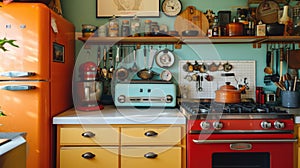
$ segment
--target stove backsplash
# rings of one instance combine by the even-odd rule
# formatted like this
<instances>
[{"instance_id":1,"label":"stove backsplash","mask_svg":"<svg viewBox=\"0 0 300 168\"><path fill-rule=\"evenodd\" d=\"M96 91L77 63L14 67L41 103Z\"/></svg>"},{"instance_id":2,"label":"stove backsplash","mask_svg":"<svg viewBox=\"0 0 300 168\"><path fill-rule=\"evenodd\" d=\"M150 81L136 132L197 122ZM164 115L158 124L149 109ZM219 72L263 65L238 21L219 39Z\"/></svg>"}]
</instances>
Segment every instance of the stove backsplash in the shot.
<instances>
[{"instance_id":1,"label":"stove backsplash","mask_svg":"<svg viewBox=\"0 0 300 168\"><path fill-rule=\"evenodd\" d=\"M256 79L256 66L255 61L240 61L230 60L226 61L220 60L196 60L198 64L202 64L206 65L207 71L201 74L200 71L194 71L190 72L186 71L187 65L186 67L188 61L193 65L195 64L195 60L180 60L178 68L179 76L178 80L180 91L180 96L185 99L215 99L215 92L220 86L225 85L225 82L230 82L234 86L238 88L244 85L247 87L246 92L242 94L242 98L253 98L255 101ZM224 65L230 65L232 66L231 70L228 69L224 72ZM218 66L218 70L215 70L216 64ZM211 80L210 82L207 76L208 74ZM199 76L197 79L197 74ZM200 82L197 81L200 80ZM209 65L214 65L214 66Z\"/></svg>"}]
</instances>

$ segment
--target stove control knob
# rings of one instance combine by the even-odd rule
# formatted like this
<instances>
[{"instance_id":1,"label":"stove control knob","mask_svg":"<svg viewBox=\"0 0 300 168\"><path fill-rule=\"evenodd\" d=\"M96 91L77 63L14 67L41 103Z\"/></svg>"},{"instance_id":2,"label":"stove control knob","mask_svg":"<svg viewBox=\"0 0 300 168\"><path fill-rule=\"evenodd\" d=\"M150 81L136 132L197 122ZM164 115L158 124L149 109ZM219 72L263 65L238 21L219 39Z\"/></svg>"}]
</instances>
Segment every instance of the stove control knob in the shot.
<instances>
[{"instance_id":1,"label":"stove control knob","mask_svg":"<svg viewBox=\"0 0 300 168\"><path fill-rule=\"evenodd\" d=\"M262 121L261 123L261 127L264 129L270 129L272 125L271 123L266 121Z\"/></svg>"},{"instance_id":2,"label":"stove control knob","mask_svg":"<svg viewBox=\"0 0 300 168\"><path fill-rule=\"evenodd\" d=\"M216 121L214 122L213 123L213 128L217 130L219 130L223 128L223 123L221 122Z\"/></svg>"},{"instance_id":3,"label":"stove control knob","mask_svg":"<svg viewBox=\"0 0 300 168\"><path fill-rule=\"evenodd\" d=\"M200 127L204 130L208 130L210 127L210 123L206 121L202 121L200 124Z\"/></svg>"},{"instance_id":4,"label":"stove control knob","mask_svg":"<svg viewBox=\"0 0 300 168\"><path fill-rule=\"evenodd\" d=\"M279 121L275 121L274 124L275 129L283 129L285 127L285 123Z\"/></svg>"},{"instance_id":5,"label":"stove control knob","mask_svg":"<svg viewBox=\"0 0 300 168\"><path fill-rule=\"evenodd\" d=\"M118 102L121 103L125 103L126 99L125 95L120 95L118 98Z\"/></svg>"},{"instance_id":6,"label":"stove control knob","mask_svg":"<svg viewBox=\"0 0 300 168\"><path fill-rule=\"evenodd\" d=\"M173 101L173 97L171 95L167 95L166 98L166 103L172 103Z\"/></svg>"}]
</instances>

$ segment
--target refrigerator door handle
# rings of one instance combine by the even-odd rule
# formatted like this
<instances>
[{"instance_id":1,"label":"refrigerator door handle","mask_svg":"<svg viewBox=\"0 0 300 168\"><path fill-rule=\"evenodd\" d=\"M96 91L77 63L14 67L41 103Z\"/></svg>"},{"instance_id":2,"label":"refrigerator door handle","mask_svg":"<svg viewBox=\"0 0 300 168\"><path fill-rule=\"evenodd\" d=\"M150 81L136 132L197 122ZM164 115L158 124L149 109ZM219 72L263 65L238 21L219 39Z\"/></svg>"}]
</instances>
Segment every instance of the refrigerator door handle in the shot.
<instances>
[{"instance_id":1,"label":"refrigerator door handle","mask_svg":"<svg viewBox=\"0 0 300 168\"><path fill-rule=\"evenodd\" d=\"M0 76L9 77L28 77L36 75L36 73L34 72L29 72L15 71L9 71L7 72L2 72L1 71Z\"/></svg>"},{"instance_id":2,"label":"refrigerator door handle","mask_svg":"<svg viewBox=\"0 0 300 168\"><path fill-rule=\"evenodd\" d=\"M32 90L36 88L36 86L24 85L7 85L3 86L0 86L1 91L2 90L13 91L21 91Z\"/></svg>"}]
</instances>

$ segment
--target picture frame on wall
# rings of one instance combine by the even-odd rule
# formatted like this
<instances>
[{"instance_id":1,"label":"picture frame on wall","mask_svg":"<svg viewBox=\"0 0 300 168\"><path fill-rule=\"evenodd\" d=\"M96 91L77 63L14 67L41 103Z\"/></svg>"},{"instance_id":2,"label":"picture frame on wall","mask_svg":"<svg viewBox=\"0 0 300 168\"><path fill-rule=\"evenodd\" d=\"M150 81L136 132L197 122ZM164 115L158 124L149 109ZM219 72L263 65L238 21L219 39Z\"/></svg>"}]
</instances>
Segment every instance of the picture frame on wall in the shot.
<instances>
[{"instance_id":1,"label":"picture frame on wall","mask_svg":"<svg viewBox=\"0 0 300 168\"><path fill-rule=\"evenodd\" d=\"M114 15L118 17L131 17L135 15L139 16L140 17L159 17L160 9L160 4L159 0L96 0L96 17L111 17Z\"/></svg>"},{"instance_id":2,"label":"picture frame on wall","mask_svg":"<svg viewBox=\"0 0 300 168\"><path fill-rule=\"evenodd\" d=\"M57 62L64 63L65 59L64 45L58 44L60 43L53 42L53 62Z\"/></svg>"}]
</instances>

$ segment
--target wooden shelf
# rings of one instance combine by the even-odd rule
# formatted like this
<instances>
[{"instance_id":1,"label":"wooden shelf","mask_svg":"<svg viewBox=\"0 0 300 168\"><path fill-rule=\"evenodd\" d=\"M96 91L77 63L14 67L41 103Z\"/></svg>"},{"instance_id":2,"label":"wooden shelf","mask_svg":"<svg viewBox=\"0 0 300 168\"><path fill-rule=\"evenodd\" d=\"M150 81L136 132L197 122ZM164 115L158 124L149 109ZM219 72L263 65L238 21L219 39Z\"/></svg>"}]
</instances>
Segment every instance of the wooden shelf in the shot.
<instances>
[{"instance_id":1,"label":"wooden shelf","mask_svg":"<svg viewBox=\"0 0 300 168\"><path fill-rule=\"evenodd\" d=\"M295 43L300 43L300 36L269 36L267 40L267 42L277 42L290 43L294 42Z\"/></svg>"},{"instance_id":2,"label":"wooden shelf","mask_svg":"<svg viewBox=\"0 0 300 168\"><path fill-rule=\"evenodd\" d=\"M193 43L206 44L211 44L209 43L216 44L224 44L241 43L259 43L265 41L266 39L265 37L247 36L233 36L231 37L227 36L224 36L220 37L185 37L182 39L183 43L189 44Z\"/></svg>"},{"instance_id":3,"label":"wooden shelf","mask_svg":"<svg viewBox=\"0 0 300 168\"><path fill-rule=\"evenodd\" d=\"M179 49L182 44L238 44L247 43L251 44L252 42L254 48L260 48L261 43L300 43L300 36L236 36L228 37L230 36L214 37L205 37L201 36L193 37L188 37L182 36L178 37L162 36L155 36L151 37L78 37L78 39L88 44L107 44L111 45L118 44L134 44L138 45L149 44L174 44L179 46Z\"/></svg>"},{"instance_id":4,"label":"wooden shelf","mask_svg":"<svg viewBox=\"0 0 300 168\"><path fill-rule=\"evenodd\" d=\"M179 43L181 42L181 38L179 37L164 37L166 36L161 37L155 36L157 37L88 37L90 38L83 37L79 37L78 39L87 43L97 43L112 44L116 43L125 44L138 44L136 43L143 44L170 44Z\"/></svg>"}]
</instances>

